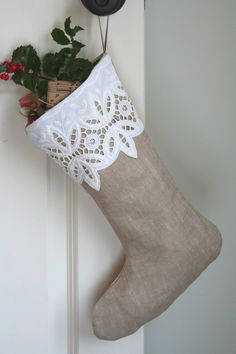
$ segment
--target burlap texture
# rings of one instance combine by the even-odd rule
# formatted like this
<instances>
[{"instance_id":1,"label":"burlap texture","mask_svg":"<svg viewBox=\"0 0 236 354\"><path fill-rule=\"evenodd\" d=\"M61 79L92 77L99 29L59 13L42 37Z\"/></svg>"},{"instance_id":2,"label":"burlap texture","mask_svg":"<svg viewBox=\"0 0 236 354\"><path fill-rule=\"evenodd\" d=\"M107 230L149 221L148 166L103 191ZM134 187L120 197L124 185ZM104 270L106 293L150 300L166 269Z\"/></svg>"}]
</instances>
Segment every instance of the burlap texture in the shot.
<instances>
[{"instance_id":1,"label":"burlap texture","mask_svg":"<svg viewBox=\"0 0 236 354\"><path fill-rule=\"evenodd\" d=\"M47 101L51 106L54 106L68 96L77 88L80 86L79 83L73 83L66 81L57 80L55 81L50 81L48 82Z\"/></svg>"},{"instance_id":2,"label":"burlap texture","mask_svg":"<svg viewBox=\"0 0 236 354\"><path fill-rule=\"evenodd\" d=\"M145 132L144 133L135 139L139 159L134 159L121 154L116 162L110 167L101 171L101 189L98 193L83 182L84 187L93 198L112 226L123 245L126 258L125 264L117 278L97 303L93 313L93 326L95 335L101 339L114 340L129 335L134 332L144 324L159 315L170 306L173 302L219 254L222 241L217 227L201 215L188 203L168 172L161 162L159 156L154 150Z\"/></svg>"}]
</instances>

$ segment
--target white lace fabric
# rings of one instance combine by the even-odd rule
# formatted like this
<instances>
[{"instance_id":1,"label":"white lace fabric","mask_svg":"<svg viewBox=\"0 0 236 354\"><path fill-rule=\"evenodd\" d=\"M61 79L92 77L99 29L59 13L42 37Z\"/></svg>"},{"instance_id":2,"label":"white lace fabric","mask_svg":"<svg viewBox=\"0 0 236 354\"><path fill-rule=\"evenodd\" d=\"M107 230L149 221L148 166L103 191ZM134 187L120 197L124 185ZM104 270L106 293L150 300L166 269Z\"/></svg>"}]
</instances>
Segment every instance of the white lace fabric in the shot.
<instances>
[{"instance_id":1,"label":"white lace fabric","mask_svg":"<svg viewBox=\"0 0 236 354\"><path fill-rule=\"evenodd\" d=\"M112 165L116 160L121 151L132 158L137 158L137 152L133 138L141 134L144 128L130 99L123 87L117 75L109 55L105 55L95 67L86 81L69 96L53 108L48 111L37 120L26 128L27 134L35 145L43 150L62 167L76 182L81 183L84 181L96 190L100 190L100 180L99 171Z\"/></svg>"}]
</instances>

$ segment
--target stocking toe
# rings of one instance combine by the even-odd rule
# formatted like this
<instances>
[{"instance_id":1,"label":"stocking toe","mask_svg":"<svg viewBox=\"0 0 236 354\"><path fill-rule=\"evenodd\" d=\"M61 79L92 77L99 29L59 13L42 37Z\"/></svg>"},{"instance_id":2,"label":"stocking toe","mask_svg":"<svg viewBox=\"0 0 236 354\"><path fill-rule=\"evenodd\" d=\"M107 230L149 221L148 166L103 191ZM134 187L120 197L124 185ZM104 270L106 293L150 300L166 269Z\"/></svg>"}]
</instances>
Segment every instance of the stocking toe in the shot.
<instances>
[{"instance_id":1,"label":"stocking toe","mask_svg":"<svg viewBox=\"0 0 236 354\"><path fill-rule=\"evenodd\" d=\"M122 311L116 299L112 300L112 295L108 292L98 301L94 308L93 313L93 330L95 335L99 338L105 340L116 340L133 333L138 329L134 328L132 331L130 328L131 323L129 326L129 333L127 333L127 323L124 323L124 319L127 316L123 316Z\"/></svg>"}]
</instances>

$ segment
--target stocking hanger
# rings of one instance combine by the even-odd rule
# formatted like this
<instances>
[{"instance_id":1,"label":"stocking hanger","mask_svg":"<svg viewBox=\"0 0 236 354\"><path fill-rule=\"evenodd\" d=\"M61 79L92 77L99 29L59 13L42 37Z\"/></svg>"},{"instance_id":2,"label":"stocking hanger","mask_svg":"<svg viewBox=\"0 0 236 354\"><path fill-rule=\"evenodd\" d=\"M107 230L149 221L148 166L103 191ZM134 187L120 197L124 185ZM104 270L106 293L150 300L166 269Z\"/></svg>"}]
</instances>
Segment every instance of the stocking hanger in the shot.
<instances>
[{"instance_id":1,"label":"stocking hanger","mask_svg":"<svg viewBox=\"0 0 236 354\"><path fill-rule=\"evenodd\" d=\"M89 11L98 16L108 16L113 14L121 9L121 8L124 4L126 0L81 0L83 4Z\"/></svg>"},{"instance_id":2,"label":"stocking hanger","mask_svg":"<svg viewBox=\"0 0 236 354\"><path fill-rule=\"evenodd\" d=\"M100 33L103 50L103 54L106 53L108 34L109 20L109 16L120 10L121 8L124 4L126 0L81 0L84 6L92 13L98 16L99 26ZM103 31L101 21L101 16L107 16L107 19L105 32L105 36L104 38Z\"/></svg>"},{"instance_id":3,"label":"stocking hanger","mask_svg":"<svg viewBox=\"0 0 236 354\"><path fill-rule=\"evenodd\" d=\"M107 44L108 35L109 23L109 16L107 16L106 27L105 32L105 36L104 38L103 32L101 20L100 16L98 16L99 27L101 39L102 46L103 50L103 54L107 53L106 52Z\"/></svg>"}]
</instances>

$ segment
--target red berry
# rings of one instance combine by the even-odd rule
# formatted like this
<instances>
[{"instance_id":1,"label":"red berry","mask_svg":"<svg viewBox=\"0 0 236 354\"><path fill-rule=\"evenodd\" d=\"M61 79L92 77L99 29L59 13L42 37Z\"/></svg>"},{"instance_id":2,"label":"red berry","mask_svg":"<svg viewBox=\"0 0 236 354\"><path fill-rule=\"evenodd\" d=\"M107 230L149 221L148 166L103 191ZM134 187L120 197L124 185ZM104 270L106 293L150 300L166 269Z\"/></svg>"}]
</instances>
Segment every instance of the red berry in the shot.
<instances>
[{"instance_id":1,"label":"red berry","mask_svg":"<svg viewBox=\"0 0 236 354\"><path fill-rule=\"evenodd\" d=\"M2 63L5 65L11 65L11 61L7 60Z\"/></svg>"},{"instance_id":2,"label":"red berry","mask_svg":"<svg viewBox=\"0 0 236 354\"><path fill-rule=\"evenodd\" d=\"M9 62L5 65L7 66L7 73L12 73L16 71L17 70L18 70L19 65L21 66L23 66L19 64L15 64L11 62Z\"/></svg>"},{"instance_id":3,"label":"red berry","mask_svg":"<svg viewBox=\"0 0 236 354\"><path fill-rule=\"evenodd\" d=\"M5 81L9 80L9 75L8 74L4 74L4 73L0 75L0 79L5 80Z\"/></svg>"},{"instance_id":4,"label":"red berry","mask_svg":"<svg viewBox=\"0 0 236 354\"><path fill-rule=\"evenodd\" d=\"M24 71L22 70L24 70L24 66L20 64L17 64L16 66L16 70Z\"/></svg>"},{"instance_id":5,"label":"red berry","mask_svg":"<svg viewBox=\"0 0 236 354\"><path fill-rule=\"evenodd\" d=\"M27 125L29 125L33 123L37 118L32 116L28 116L28 120Z\"/></svg>"},{"instance_id":6,"label":"red berry","mask_svg":"<svg viewBox=\"0 0 236 354\"><path fill-rule=\"evenodd\" d=\"M6 70L7 73L13 73L14 72L13 67L8 67Z\"/></svg>"}]
</instances>

